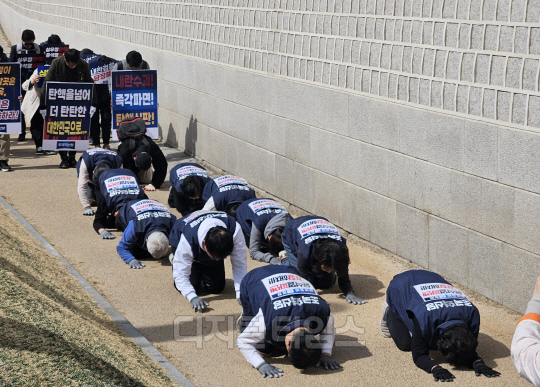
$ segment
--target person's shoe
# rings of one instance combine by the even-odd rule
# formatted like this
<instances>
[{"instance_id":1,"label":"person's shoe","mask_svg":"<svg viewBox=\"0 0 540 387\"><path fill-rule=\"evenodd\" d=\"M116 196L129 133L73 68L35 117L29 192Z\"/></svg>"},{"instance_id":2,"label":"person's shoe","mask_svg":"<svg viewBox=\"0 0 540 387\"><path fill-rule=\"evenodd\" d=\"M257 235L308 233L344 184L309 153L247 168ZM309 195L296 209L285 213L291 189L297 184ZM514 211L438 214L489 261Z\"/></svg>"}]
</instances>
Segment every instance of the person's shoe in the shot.
<instances>
[{"instance_id":1,"label":"person's shoe","mask_svg":"<svg viewBox=\"0 0 540 387\"><path fill-rule=\"evenodd\" d=\"M93 143L93 139L90 138L89 141L89 145L95 145Z\"/></svg>"},{"instance_id":2,"label":"person's shoe","mask_svg":"<svg viewBox=\"0 0 540 387\"><path fill-rule=\"evenodd\" d=\"M70 169L71 168L75 168L77 165L77 161L74 159L70 159L68 160L69 164Z\"/></svg>"},{"instance_id":3,"label":"person's shoe","mask_svg":"<svg viewBox=\"0 0 540 387\"><path fill-rule=\"evenodd\" d=\"M3 160L0 160L0 170L4 172L8 172L13 170L12 169L9 165L7 161Z\"/></svg>"},{"instance_id":4,"label":"person's shoe","mask_svg":"<svg viewBox=\"0 0 540 387\"><path fill-rule=\"evenodd\" d=\"M45 150L44 153L46 155L56 155L57 153L57 152L49 150Z\"/></svg>"},{"instance_id":5,"label":"person's shoe","mask_svg":"<svg viewBox=\"0 0 540 387\"><path fill-rule=\"evenodd\" d=\"M45 153L42 148L43 147L38 147L36 150L35 154L38 155L45 155Z\"/></svg>"},{"instance_id":6,"label":"person's shoe","mask_svg":"<svg viewBox=\"0 0 540 387\"><path fill-rule=\"evenodd\" d=\"M110 150L111 149L109 144L104 144L102 148L108 150Z\"/></svg>"},{"instance_id":7,"label":"person's shoe","mask_svg":"<svg viewBox=\"0 0 540 387\"><path fill-rule=\"evenodd\" d=\"M59 166L60 168L65 169L69 168L69 164L68 160L62 160Z\"/></svg>"},{"instance_id":8,"label":"person's shoe","mask_svg":"<svg viewBox=\"0 0 540 387\"><path fill-rule=\"evenodd\" d=\"M388 309L388 305L386 301L384 301L382 305L382 313L381 320L379 324L379 329L382 335L386 338L390 338L391 336L386 320L386 312Z\"/></svg>"},{"instance_id":9,"label":"person's shoe","mask_svg":"<svg viewBox=\"0 0 540 387\"><path fill-rule=\"evenodd\" d=\"M19 134L17 141L25 141L26 139L25 133L20 133L22 134Z\"/></svg>"}]
</instances>

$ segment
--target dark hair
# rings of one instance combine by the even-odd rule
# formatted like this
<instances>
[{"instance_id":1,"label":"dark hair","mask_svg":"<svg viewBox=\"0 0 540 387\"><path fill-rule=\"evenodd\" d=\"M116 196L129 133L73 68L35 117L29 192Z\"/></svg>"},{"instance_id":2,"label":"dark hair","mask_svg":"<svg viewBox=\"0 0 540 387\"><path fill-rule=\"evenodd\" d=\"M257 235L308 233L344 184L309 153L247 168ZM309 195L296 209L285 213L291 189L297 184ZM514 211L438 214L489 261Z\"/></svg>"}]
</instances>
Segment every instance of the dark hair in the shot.
<instances>
[{"instance_id":1,"label":"dark hair","mask_svg":"<svg viewBox=\"0 0 540 387\"><path fill-rule=\"evenodd\" d=\"M296 368L301 369L305 369L309 367L315 366L320 359L322 352L320 341L312 334L305 329L297 329L293 334L290 348L289 349L289 357L292 365Z\"/></svg>"},{"instance_id":2,"label":"dark hair","mask_svg":"<svg viewBox=\"0 0 540 387\"><path fill-rule=\"evenodd\" d=\"M35 35L33 31L28 29L27 29L22 32L22 34L21 39L25 42L32 41L30 40L35 40Z\"/></svg>"},{"instance_id":3,"label":"dark hair","mask_svg":"<svg viewBox=\"0 0 540 387\"><path fill-rule=\"evenodd\" d=\"M137 68L140 67L143 61L142 57L140 53L136 51L130 51L126 56L126 61L129 66Z\"/></svg>"},{"instance_id":4,"label":"dark hair","mask_svg":"<svg viewBox=\"0 0 540 387\"><path fill-rule=\"evenodd\" d=\"M214 260L220 260L224 259L231 254L234 247L233 234L223 227L217 226L210 229L204 239L207 250Z\"/></svg>"},{"instance_id":5,"label":"dark hair","mask_svg":"<svg viewBox=\"0 0 540 387\"><path fill-rule=\"evenodd\" d=\"M282 241L282 233L284 229L282 226L277 228L269 234L268 240L269 250L272 255L276 256L280 255L279 254L284 248Z\"/></svg>"},{"instance_id":6,"label":"dark hair","mask_svg":"<svg viewBox=\"0 0 540 387\"><path fill-rule=\"evenodd\" d=\"M92 179L95 186L95 187L99 187L99 178L101 174L105 171L112 168L111 167L110 165L106 163L98 163L94 169L93 173L93 177Z\"/></svg>"},{"instance_id":7,"label":"dark hair","mask_svg":"<svg viewBox=\"0 0 540 387\"><path fill-rule=\"evenodd\" d=\"M181 187L182 191L185 196L189 198L193 198L197 197L200 198L202 194L204 186L204 181L201 176L192 175L188 175L183 181Z\"/></svg>"},{"instance_id":8,"label":"dark hair","mask_svg":"<svg viewBox=\"0 0 540 387\"><path fill-rule=\"evenodd\" d=\"M93 55L94 53L91 49L87 48L85 48L81 50L80 54L83 55Z\"/></svg>"},{"instance_id":9,"label":"dark hair","mask_svg":"<svg viewBox=\"0 0 540 387\"><path fill-rule=\"evenodd\" d=\"M79 62L80 58L80 53L77 49L71 48L64 53L64 57L67 63L77 64Z\"/></svg>"},{"instance_id":10,"label":"dark hair","mask_svg":"<svg viewBox=\"0 0 540 387\"><path fill-rule=\"evenodd\" d=\"M145 147L141 147L137 152L135 163L135 166L140 170L144 171L148 170L151 166L152 160L147 148Z\"/></svg>"},{"instance_id":11,"label":"dark hair","mask_svg":"<svg viewBox=\"0 0 540 387\"><path fill-rule=\"evenodd\" d=\"M474 359L472 358L475 354L478 343L476 338L465 325L459 324L455 324L443 330L440 338L436 344L447 362L455 366L459 366L470 365Z\"/></svg>"},{"instance_id":12,"label":"dark hair","mask_svg":"<svg viewBox=\"0 0 540 387\"><path fill-rule=\"evenodd\" d=\"M228 215L234 217L232 218L236 218L236 214L237 210L241 203L237 202L233 203L230 203L226 206L225 211Z\"/></svg>"},{"instance_id":13,"label":"dark hair","mask_svg":"<svg viewBox=\"0 0 540 387\"><path fill-rule=\"evenodd\" d=\"M345 272L350 262L348 249L344 243L341 243L331 238L322 238L317 240L312 243L310 259L311 258L312 269L314 273L321 273L322 271L321 266L324 265L326 267L331 268L339 272Z\"/></svg>"},{"instance_id":14,"label":"dark hair","mask_svg":"<svg viewBox=\"0 0 540 387\"><path fill-rule=\"evenodd\" d=\"M61 39L58 35L54 34L53 34L48 37L47 42L49 44L61 44L63 43Z\"/></svg>"}]
</instances>

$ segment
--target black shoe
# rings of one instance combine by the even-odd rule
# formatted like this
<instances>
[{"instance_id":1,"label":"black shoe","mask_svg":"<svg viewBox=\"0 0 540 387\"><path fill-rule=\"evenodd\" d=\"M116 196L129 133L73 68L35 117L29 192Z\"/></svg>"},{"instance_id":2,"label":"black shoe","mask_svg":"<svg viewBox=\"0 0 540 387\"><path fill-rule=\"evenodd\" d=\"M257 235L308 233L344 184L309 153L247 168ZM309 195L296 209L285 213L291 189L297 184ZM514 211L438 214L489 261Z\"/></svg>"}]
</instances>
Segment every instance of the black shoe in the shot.
<instances>
[{"instance_id":1,"label":"black shoe","mask_svg":"<svg viewBox=\"0 0 540 387\"><path fill-rule=\"evenodd\" d=\"M94 145L93 140L91 137L89 140L89 145Z\"/></svg>"},{"instance_id":2,"label":"black shoe","mask_svg":"<svg viewBox=\"0 0 540 387\"><path fill-rule=\"evenodd\" d=\"M24 141L26 140L25 135L25 133L20 133L22 134L19 134L17 141Z\"/></svg>"},{"instance_id":3,"label":"black shoe","mask_svg":"<svg viewBox=\"0 0 540 387\"><path fill-rule=\"evenodd\" d=\"M41 148L43 147L38 147L36 150L35 154L38 155L44 155L45 153L43 149Z\"/></svg>"},{"instance_id":4,"label":"black shoe","mask_svg":"<svg viewBox=\"0 0 540 387\"><path fill-rule=\"evenodd\" d=\"M69 164L70 169L71 168L75 168L77 165L77 161L74 159L70 159L68 160Z\"/></svg>"},{"instance_id":5,"label":"black shoe","mask_svg":"<svg viewBox=\"0 0 540 387\"><path fill-rule=\"evenodd\" d=\"M12 169L9 165L7 161L3 160L0 160L0 170L4 172L8 172L13 170Z\"/></svg>"},{"instance_id":6,"label":"black shoe","mask_svg":"<svg viewBox=\"0 0 540 387\"><path fill-rule=\"evenodd\" d=\"M65 169L69 168L69 164L68 160L62 160L59 166L60 168Z\"/></svg>"}]
</instances>

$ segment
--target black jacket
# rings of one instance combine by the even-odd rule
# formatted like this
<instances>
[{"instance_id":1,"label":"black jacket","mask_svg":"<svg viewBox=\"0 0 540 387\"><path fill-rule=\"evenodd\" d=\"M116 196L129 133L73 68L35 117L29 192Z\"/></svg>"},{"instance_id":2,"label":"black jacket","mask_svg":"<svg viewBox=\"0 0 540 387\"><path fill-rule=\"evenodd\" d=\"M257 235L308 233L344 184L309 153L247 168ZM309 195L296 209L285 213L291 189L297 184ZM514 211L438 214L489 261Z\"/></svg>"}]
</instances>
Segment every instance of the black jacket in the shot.
<instances>
[{"instance_id":1,"label":"black jacket","mask_svg":"<svg viewBox=\"0 0 540 387\"><path fill-rule=\"evenodd\" d=\"M168 163L163 153L157 144L148 136L144 135L144 139L136 140L130 139L122 141L118 149L118 154L122 157L123 163L123 168L129 169L137 175L140 171L135 164L134 157L136 156L138 149L142 146L150 146L150 151L149 153L152 160L152 165L154 169L152 184L158 190L166 179Z\"/></svg>"}]
</instances>

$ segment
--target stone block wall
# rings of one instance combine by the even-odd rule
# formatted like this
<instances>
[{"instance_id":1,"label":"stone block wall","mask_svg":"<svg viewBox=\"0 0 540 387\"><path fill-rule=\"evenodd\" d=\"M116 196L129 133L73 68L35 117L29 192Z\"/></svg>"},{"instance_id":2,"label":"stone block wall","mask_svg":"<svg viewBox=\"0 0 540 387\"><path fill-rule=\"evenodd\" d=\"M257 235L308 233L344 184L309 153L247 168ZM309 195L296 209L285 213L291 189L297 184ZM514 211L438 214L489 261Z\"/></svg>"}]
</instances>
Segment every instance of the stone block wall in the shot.
<instances>
[{"instance_id":1,"label":"stone block wall","mask_svg":"<svg viewBox=\"0 0 540 387\"><path fill-rule=\"evenodd\" d=\"M540 269L540 97L540 0L241 0L159 1L73 0L64 6L49 0L0 0L0 22L12 41L17 41L23 28L34 28L40 42L54 32L76 48L90 47L97 52L120 58L133 48L139 50L159 75L160 125L164 139L229 172L243 176L254 185L309 212L325 216L345 230L427 268L434 270L516 310L523 310Z\"/></svg>"}]
</instances>

